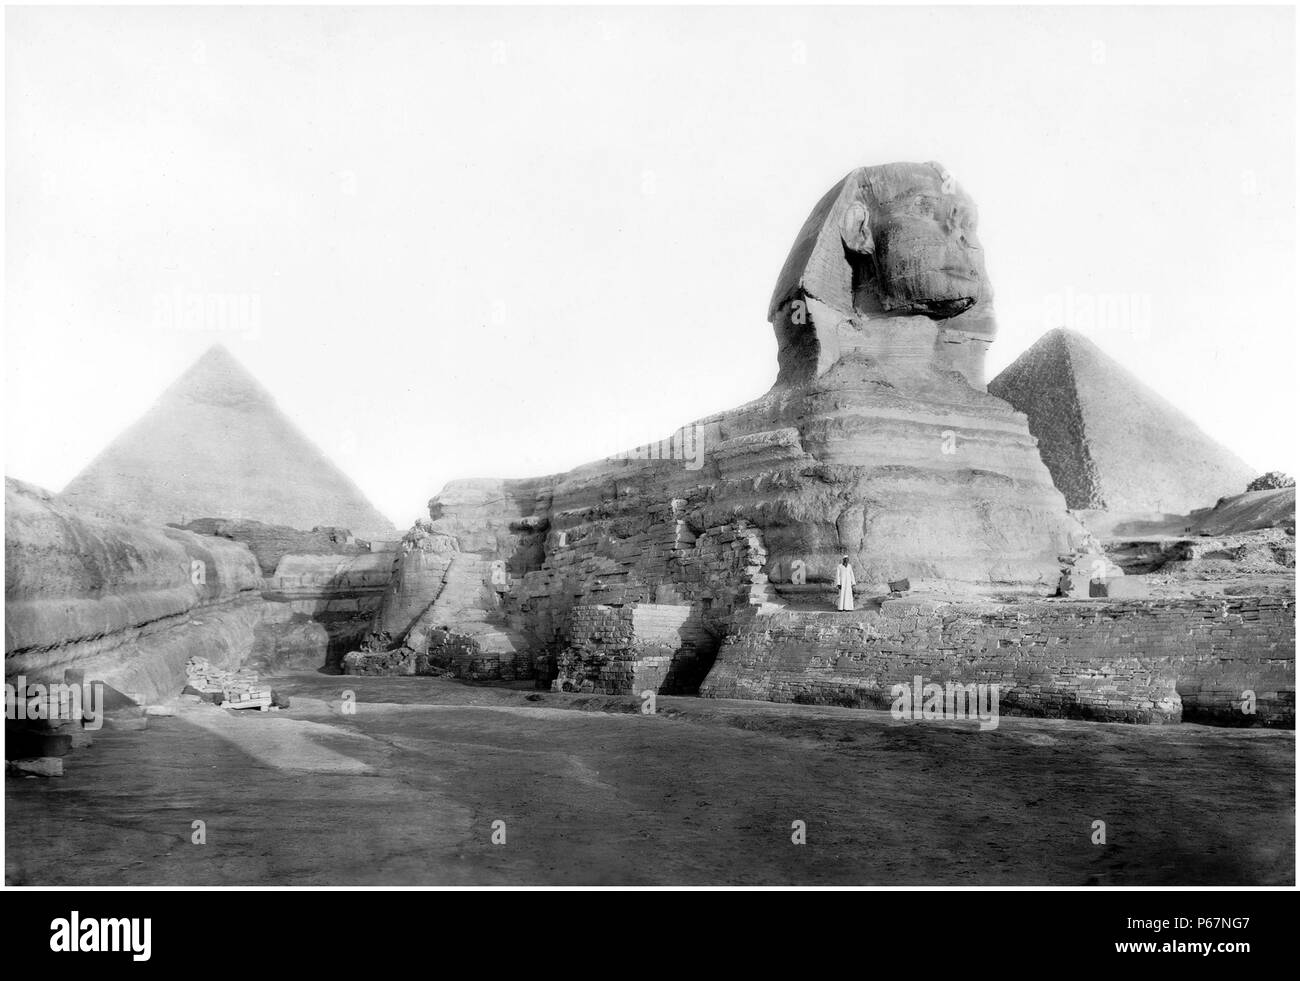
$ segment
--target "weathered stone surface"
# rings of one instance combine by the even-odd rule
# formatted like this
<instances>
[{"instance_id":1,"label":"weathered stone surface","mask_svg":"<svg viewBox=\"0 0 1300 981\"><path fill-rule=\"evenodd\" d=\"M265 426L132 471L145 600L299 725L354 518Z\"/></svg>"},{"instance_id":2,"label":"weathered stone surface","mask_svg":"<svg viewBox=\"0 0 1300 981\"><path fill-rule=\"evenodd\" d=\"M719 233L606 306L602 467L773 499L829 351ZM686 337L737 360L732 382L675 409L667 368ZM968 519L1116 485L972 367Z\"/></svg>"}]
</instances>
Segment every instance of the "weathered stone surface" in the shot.
<instances>
[{"instance_id":1,"label":"weathered stone surface","mask_svg":"<svg viewBox=\"0 0 1300 981\"><path fill-rule=\"evenodd\" d=\"M976 232L977 214L974 202L939 163L900 163L854 169L826 194L806 220L780 274L768 311L780 343L778 384L796 384L813 379L850 354L959 371L971 386L982 389L984 356L996 333L991 290Z\"/></svg>"},{"instance_id":2,"label":"weathered stone surface","mask_svg":"<svg viewBox=\"0 0 1300 981\"><path fill-rule=\"evenodd\" d=\"M509 613L504 602L511 583L541 556L540 536L546 529L546 519L534 516L536 481L471 480L454 483L430 506L431 520L418 522L403 539L390 590L375 621L376 629L400 640L410 654L398 659L407 673L448 673L471 680L508 680L533 677L536 634L526 630L521 612ZM391 659L359 656L348 661L350 673L369 672Z\"/></svg>"},{"instance_id":3,"label":"weathered stone surface","mask_svg":"<svg viewBox=\"0 0 1300 981\"><path fill-rule=\"evenodd\" d=\"M37 777L54 777L63 775L63 759L56 757L42 757L36 758L6 760L6 775L18 777L30 776Z\"/></svg>"},{"instance_id":4,"label":"weathered stone surface","mask_svg":"<svg viewBox=\"0 0 1300 981\"><path fill-rule=\"evenodd\" d=\"M246 519L300 528L331 526L349 529L364 540L397 538L393 525L370 505L356 486L279 411L269 393L223 348L215 345L162 394L158 402L67 485L61 496L70 502L98 507L161 524L185 522L199 516Z\"/></svg>"},{"instance_id":5,"label":"weathered stone surface","mask_svg":"<svg viewBox=\"0 0 1300 981\"><path fill-rule=\"evenodd\" d=\"M95 638L185 612L200 604L224 600L261 587L261 578L248 550L236 543L128 521L102 511L73 507L57 499L31 492L18 482L6 480L6 652L13 653Z\"/></svg>"},{"instance_id":6,"label":"weathered stone surface","mask_svg":"<svg viewBox=\"0 0 1300 981\"><path fill-rule=\"evenodd\" d=\"M397 552L376 550L376 544L358 540L346 529L319 527L307 531L249 520L197 519L184 527L191 532L245 543L256 557L263 576L262 595L267 602L256 625L250 663L262 672L341 670L342 656L356 648L369 630L394 574Z\"/></svg>"},{"instance_id":7,"label":"weathered stone surface","mask_svg":"<svg viewBox=\"0 0 1300 981\"><path fill-rule=\"evenodd\" d=\"M1193 531L1203 535L1230 535L1271 528L1287 530L1294 536L1295 522L1295 487L1291 486L1277 489L1254 491L1221 499L1213 508L1194 512L1190 517Z\"/></svg>"},{"instance_id":8,"label":"weathered stone surface","mask_svg":"<svg viewBox=\"0 0 1300 981\"><path fill-rule=\"evenodd\" d=\"M372 551L371 544L355 537L346 529L327 527L314 527L309 531L251 520L231 520L219 518L202 518L185 523L184 529L200 535L211 535L245 543L253 553L264 576L271 577L283 557L289 554L346 554L359 555Z\"/></svg>"},{"instance_id":9,"label":"weathered stone surface","mask_svg":"<svg viewBox=\"0 0 1300 981\"><path fill-rule=\"evenodd\" d=\"M288 554L281 557L273 575L264 580L265 607L258 625L250 664L266 673L290 671L341 670L343 655L357 648L370 630L394 575L395 552L349 551L344 553Z\"/></svg>"},{"instance_id":10,"label":"weathered stone surface","mask_svg":"<svg viewBox=\"0 0 1300 981\"><path fill-rule=\"evenodd\" d=\"M408 647L399 647L389 651L353 651L346 654L342 661L343 673L350 675L368 676L408 676L421 675L440 676L448 672L433 665L427 653L419 653Z\"/></svg>"},{"instance_id":11,"label":"weathered stone surface","mask_svg":"<svg viewBox=\"0 0 1300 981\"><path fill-rule=\"evenodd\" d=\"M890 708L890 686L921 676L927 683L1000 684L1001 713L1137 722L1208 721L1229 725L1295 726L1294 592L1282 596L1200 597L1155 601L1083 600L909 605L904 601L886 601L878 612L834 613L784 611L739 622L723 646L700 693L707 696ZM1254 699L1251 712L1243 711L1249 693Z\"/></svg>"},{"instance_id":12,"label":"weathered stone surface","mask_svg":"<svg viewBox=\"0 0 1300 981\"><path fill-rule=\"evenodd\" d=\"M290 554L282 556L273 575L266 580L266 592L285 601L311 600L340 604L349 599L362 599L380 594L388 587L392 579L395 553L366 551L355 554ZM350 609L359 609L362 604L354 604Z\"/></svg>"},{"instance_id":13,"label":"weathered stone surface","mask_svg":"<svg viewBox=\"0 0 1300 981\"><path fill-rule=\"evenodd\" d=\"M1087 339L1071 330L1057 329L1046 334L989 384L989 391L1024 412L1052 478L1072 509L1099 509L1128 514L1184 514L1242 490L1254 474L1251 468L1203 433L1182 412L1146 386Z\"/></svg>"},{"instance_id":14,"label":"weathered stone surface","mask_svg":"<svg viewBox=\"0 0 1300 981\"><path fill-rule=\"evenodd\" d=\"M5 547L6 551L5 676L23 674L32 682L62 680L66 668L81 672L85 679L104 682L121 692L136 692L149 699L177 693L183 685L185 658L198 651L220 664L241 661L252 646L253 629L261 614L261 576L251 553L240 543L134 522L103 512L76 507L14 481L6 481Z\"/></svg>"},{"instance_id":15,"label":"weathered stone surface","mask_svg":"<svg viewBox=\"0 0 1300 981\"><path fill-rule=\"evenodd\" d=\"M682 605L640 604L617 608L600 605L577 607L570 612L567 628L568 645L557 656L556 673L550 684L554 691L584 691L608 694L641 694L648 690L666 694L694 694L697 690L718 646L718 638L705 627L697 611Z\"/></svg>"},{"instance_id":16,"label":"weathered stone surface","mask_svg":"<svg viewBox=\"0 0 1300 981\"><path fill-rule=\"evenodd\" d=\"M1117 540L1107 543L1107 553L1127 571L1142 575L1158 573L1218 579L1252 573L1280 574L1295 568L1295 534L1279 528L1267 528L1234 534L1215 535L1205 534L1189 537L1139 538Z\"/></svg>"},{"instance_id":17,"label":"weathered stone surface","mask_svg":"<svg viewBox=\"0 0 1300 981\"><path fill-rule=\"evenodd\" d=\"M351 617L334 617L318 614L298 613L286 604L267 602L255 626L252 646L248 664L260 672L268 674L338 669L342 656L356 647L368 626L368 620Z\"/></svg>"}]
</instances>

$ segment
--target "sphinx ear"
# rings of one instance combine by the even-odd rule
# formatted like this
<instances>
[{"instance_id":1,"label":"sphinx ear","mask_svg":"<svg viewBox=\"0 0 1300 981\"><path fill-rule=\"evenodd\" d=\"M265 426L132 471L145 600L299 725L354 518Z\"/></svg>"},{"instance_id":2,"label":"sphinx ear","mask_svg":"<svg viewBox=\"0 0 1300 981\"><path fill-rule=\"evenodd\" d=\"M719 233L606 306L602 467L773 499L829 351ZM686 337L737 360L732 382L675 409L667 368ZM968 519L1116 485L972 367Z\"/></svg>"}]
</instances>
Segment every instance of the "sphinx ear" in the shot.
<instances>
[{"instance_id":1,"label":"sphinx ear","mask_svg":"<svg viewBox=\"0 0 1300 981\"><path fill-rule=\"evenodd\" d=\"M841 220L841 233L845 246L851 251L858 254L869 255L874 253L874 242L870 227L870 213L865 203L855 200L846 209Z\"/></svg>"}]
</instances>

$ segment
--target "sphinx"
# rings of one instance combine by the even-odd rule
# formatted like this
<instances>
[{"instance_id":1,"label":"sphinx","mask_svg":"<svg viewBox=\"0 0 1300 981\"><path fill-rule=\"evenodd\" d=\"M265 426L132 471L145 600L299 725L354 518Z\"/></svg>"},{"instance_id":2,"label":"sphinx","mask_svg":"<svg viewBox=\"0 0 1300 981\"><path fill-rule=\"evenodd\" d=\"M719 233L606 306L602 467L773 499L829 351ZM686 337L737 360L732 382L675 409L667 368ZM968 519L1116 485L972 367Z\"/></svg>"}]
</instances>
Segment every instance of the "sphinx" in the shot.
<instances>
[{"instance_id":1,"label":"sphinx","mask_svg":"<svg viewBox=\"0 0 1300 981\"><path fill-rule=\"evenodd\" d=\"M983 360L997 331L972 200L938 164L899 163L854 169L824 194L800 229L775 285L768 316L778 341L777 378L771 389L746 405L688 424L690 439L670 437L660 445L692 445L692 454L628 452L544 478L455 480L430 502L430 520L413 529L392 593L376 625L418 648L434 628L443 642L460 628L476 665L489 653L526 671L527 649L567 644L574 607L687 606L716 639L739 608L776 603L831 582L842 555L848 555L860 589L885 591L887 582L908 578L916 587L1051 594L1059 581L1062 559L1088 546L1088 537L1055 489L1022 413L984 391ZM487 585L484 570L502 560L507 582Z\"/></svg>"}]
</instances>

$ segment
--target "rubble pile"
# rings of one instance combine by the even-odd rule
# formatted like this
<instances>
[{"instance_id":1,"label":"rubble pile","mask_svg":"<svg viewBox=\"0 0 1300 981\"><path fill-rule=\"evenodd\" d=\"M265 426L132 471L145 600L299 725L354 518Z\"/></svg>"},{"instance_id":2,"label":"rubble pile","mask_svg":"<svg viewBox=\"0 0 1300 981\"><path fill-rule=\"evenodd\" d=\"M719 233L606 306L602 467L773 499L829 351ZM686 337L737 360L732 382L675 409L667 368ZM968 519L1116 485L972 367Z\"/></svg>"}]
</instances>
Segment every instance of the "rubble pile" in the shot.
<instances>
[{"instance_id":1,"label":"rubble pile","mask_svg":"<svg viewBox=\"0 0 1300 981\"><path fill-rule=\"evenodd\" d=\"M185 692L215 703L224 708L241 709L274 710L288 706L288 700L282 698L269 687L260 684L257 671L243 669L233 672L218 668L202 657L191 657L186 665L188 683Z\"/></svg>"}]
</instances>

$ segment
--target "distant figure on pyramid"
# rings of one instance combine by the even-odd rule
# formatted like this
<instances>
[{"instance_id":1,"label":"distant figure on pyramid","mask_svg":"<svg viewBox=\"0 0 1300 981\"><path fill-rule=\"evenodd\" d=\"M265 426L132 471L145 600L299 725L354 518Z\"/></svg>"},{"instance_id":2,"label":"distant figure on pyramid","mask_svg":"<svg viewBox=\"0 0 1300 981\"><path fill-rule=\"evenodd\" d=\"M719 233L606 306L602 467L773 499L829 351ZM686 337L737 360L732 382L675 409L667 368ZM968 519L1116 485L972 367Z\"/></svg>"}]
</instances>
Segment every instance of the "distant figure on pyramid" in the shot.
<instances>
[{"instance_id":1,"label":"distant figure on pyramid","mask_svg":"<svg viewBox=\"0 0 1300 981\"><path fill-rule=\"evenodd\" d=\"M848 555L844 555L840 564L836 570L836 584L839 588L837 610L842 611L852 611L854 607L853 587L856 581Z\"/></svg>"}]
</instances>

